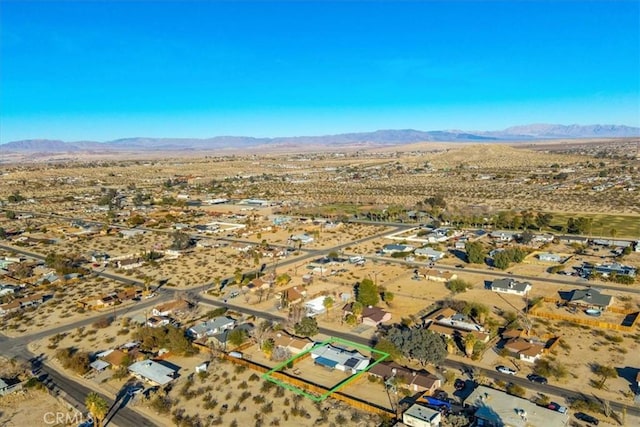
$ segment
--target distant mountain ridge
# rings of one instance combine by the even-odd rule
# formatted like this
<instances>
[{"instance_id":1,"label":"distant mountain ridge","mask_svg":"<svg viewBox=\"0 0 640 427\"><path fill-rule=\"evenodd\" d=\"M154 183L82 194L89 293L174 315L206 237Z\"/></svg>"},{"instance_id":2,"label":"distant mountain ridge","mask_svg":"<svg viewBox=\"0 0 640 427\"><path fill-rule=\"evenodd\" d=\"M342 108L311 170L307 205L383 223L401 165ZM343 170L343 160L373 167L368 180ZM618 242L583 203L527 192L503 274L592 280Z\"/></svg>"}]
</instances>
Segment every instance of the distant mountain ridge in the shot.
<instances>
[{"instance_id":1,"label":"distant mountain ridge","mask_svg":"<svg viewBox=\"0 0 640 427\"><path fill-rule=\"evenodd\" d=\"M640 137L640 128L621 125L586 125L531 124L511 127L498 131L465 131L455 130L433 131L423 131L411 129L389 130L379 130L372 132L349 133L332 135L264 138L236 136L218 136L210 138L148 138L142 137L126 138L103 142L89 141L66 142L59 140L38 139L14 141L0 145L0 152L43 152L47 153L88 151L95 152L199 150L221 150L251 148L270 148L305 146L332 146L337 148L352 146L390 146L421 142L492 142L565 138Z\"/></svg>"}]
</instances>

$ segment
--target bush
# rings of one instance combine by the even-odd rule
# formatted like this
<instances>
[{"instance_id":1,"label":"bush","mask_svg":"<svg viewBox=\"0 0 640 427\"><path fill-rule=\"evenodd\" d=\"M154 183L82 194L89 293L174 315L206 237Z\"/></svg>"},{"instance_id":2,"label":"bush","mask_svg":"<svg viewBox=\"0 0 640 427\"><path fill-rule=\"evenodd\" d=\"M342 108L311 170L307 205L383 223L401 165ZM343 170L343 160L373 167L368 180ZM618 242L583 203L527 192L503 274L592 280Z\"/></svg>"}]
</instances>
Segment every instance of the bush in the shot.
<instances>
[{"instance_id":1,"label":"bush","mask_svg":"<svg viewBox=\"0 0 640 427\"><path fill-rule=\"evenodd\" d=\"M472 288L473 286L469 283L461 279L455 279L448 282L447 282L446 286L451 292L455 294L458 293L466 292L466 290Z\"/></svg>"}]
</instances>

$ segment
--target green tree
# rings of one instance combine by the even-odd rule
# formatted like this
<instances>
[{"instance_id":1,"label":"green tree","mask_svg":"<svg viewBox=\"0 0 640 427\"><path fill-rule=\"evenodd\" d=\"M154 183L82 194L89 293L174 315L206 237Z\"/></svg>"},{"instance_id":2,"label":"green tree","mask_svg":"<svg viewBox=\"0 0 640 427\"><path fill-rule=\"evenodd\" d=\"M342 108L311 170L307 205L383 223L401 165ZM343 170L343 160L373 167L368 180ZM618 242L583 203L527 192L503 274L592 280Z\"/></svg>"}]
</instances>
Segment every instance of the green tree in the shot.
<instances>
[{"instance_id":1,"label":"green tree","mask_svg":"<svg viewBox=\"0 0 640 427\"><path fill-rule=\"evenodd\" d=\"M472 288L471 284L461 279L454 279L447 282L446 286L451 292L455 294L458 293L466 292L466 290Z\"/></svg>"},{"instance_id":2,"label":"green tree","mask_svg":"<svg viewBox=\"0 0 640 427\"><path fill-rule=\"evenodd\" d=\"M375 284L371 279L363 279L356 287L356 300L364 306L375 306L379 301L379 293L378 288Z\"/></svg>"},{"instance_id":3,"label":"green tree","mask_svg":"<svg viewBox=\"0 0 640 427\"><path fill-rule=\"evenodd\" d=\"M539 229L541 230L544 228L549 227L553 218L552 214L539 212L535 218L535 222Z\"/></svg>"},{"instance_id":4,"label":"green tree","mask_svg":"<svg viewBox=\"0 0 640 427\"><path fill-rule=\"evenodd\" d=\"M374 347L374 349L389 354L388 361L398 360L402 355L402 351L395 345L388 340L383 338L378 341Z\"/></svg>"},{"instance_id":5,"label":"green tree","mask_svg":"<svg viewBox=\"0 0 640 427\"><path fill-rule=\"evenodd\" d=\"M496 254L493 258L493 262L494 266L500 269L505 270L510 267L511 259L509 255L506 251L501 251Z\"/></svg>"},{"instance_id":6,"label":"green tree","mask_svg":"<svg viewBox=\"0 0 640 427\"><path fill-rule=\"evenodd\" d=\"M334 300L330 296L326 296L323 301L323 305L326 311L327 317L328 319L330 309L332 308L334 304Z\"/></svg>"},{"instance_id":7,"label":"green tree","mask_svg":"<svg viewBox=\"0 0 640 427\"><path fill-rule=\"evenodd\" d=\"M469 263L476 264L483 264L486 256L486 252L482 244L478 242L468 242L465 244L465 248L467 255L467 259Z\"/></svg>"},{"instance_id":8,"label":"green tree","mask_svg":"<svg viewBox=\"0 0 640 427\"><path fill-rule=\"evenodd\" d=\"M236 328L234 329L228 333L228 337L227 338L229 343L234 346L239 346L245 342L247 338L247 334L246 330L240 328Z\"/></svg>"},{"instance_id":9,"label":"green tree","mask_svg":"<svg viewBox=\"0 0 640 427\"><path fill-rule=\"evenodd\" d=\"M465 353L470 358L473 354L474 348L477 341L476 336L471 333L467 333L467 334L464 338Z\"/></svg>"},{"instance_id":10,"label":"green tree","mask_svg":"<svg viewBox=\"0 0 640 427\"><path fill-rule=\"evenodd\" d=\"M601 377L601 381L598 386L599 389L603 388L605 383L607 379L612 378L617 378L618 376L617 370L611 366L602 365L598 365L592 370L595 374Z\"/></svg>"},{"instance_id":11,"label":"green tree","mask_svg":"<svg viewBox=\"0 0 640 427\"><path fill-rule=\"evenodd\" d=\"M395 296L393 293L393 292L388 291L384 291L382 295L384 301L389 307L393 301Z\"/></svg>"},{"instance_id":12,"label":"green tree","mask_svg":"<svg viewBox=\"0 0 640 427\"><path fill-rule=\"evenodd\" d=\"M171 234L173 240L171 245L171 249L178 250L182 250L186 249L190 247L192 243L191 237L187 234L180 231L176 231Z\"/></svg>"},{"instance_id":13,"label":"green tree","mask_svg":"<svg viewBox=\"0 0 640 427\"><path fill-rule=\"evenodd\" d=\"M12 220L16 219L17 214L13 211L7 210L5 213L6 218Z\"/></svg>"},{"instance_id":14,"label":"green tree","mask_svg":"<svg viewBox=\"0 0 640 427\"><path fill-rule=\"evenodd\" d=\"M309 337L316 335L320 332L318 326L316 319L311 317L303 317L300 321L294 325L294 330L297 335Z\"/></svg>"},{"instance_id":15,"label":"green tree","mask_svg":"<svg viewBox=\"0 0 640 427\"><path fill-rule=\"evenodd\" d=\"M444 341L440 336L422 328L409 328L397 325L388 329L384 337L387 340L402 351L403 356L418 361L424 365L428 363L437 364L441 364L446 357L447 351Z\"/></svg>"},{"instance_id":16,"label":"green tree","mask_svg":"<svg viewBox=\"0 0 640 427\"><path fill-rule=\"evenodd\" d=\"M91 415L93 420L96 427L100 427L102 421L106 416L109 409L108 403L103 397L98 394L94 392L90 392L87 396L85 400L85 405L87 409Z\"/></svg>"}]
</instances>

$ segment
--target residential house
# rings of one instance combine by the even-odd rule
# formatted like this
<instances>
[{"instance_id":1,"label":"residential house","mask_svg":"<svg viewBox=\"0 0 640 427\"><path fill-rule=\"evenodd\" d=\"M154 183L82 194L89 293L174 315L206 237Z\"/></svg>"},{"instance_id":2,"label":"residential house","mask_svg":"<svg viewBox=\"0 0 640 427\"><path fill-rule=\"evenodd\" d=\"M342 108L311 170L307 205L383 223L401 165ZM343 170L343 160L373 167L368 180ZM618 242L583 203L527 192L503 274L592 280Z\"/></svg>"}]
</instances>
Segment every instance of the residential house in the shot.
<instances>
[{"instance_id":1,"label":"residential house","mask_svg":"<svg viewBox=\"0 0 640 427\"><path fill-rule=\"evenodd\" d=\"M244 323L238 325L231 329L226 329L217 334L213 335L208 338L208 341L212 343L219 348L226 349L230 333L237 331L244 331L247 338L250 335L254 329L254 325L250 323Z\"/></svg>"},{"instance_id":2,"label":"residential house","mask_svg":"<svg viewBox=\"0 0 640 427\"><path fill-rule=\"evenodd\" d=\"M179 315L184 313L192 307L191 303L183 299L179 299L162 304L153 308L152 313L155 316L162 316Z\"/></svg>"},{"instance_id":3,"label":"residential house","mask_svg":"<svg viewBox=\"0 0 640 427\"><path fill-rule=\"evenodd\" d=\"M235 319L225 316L219 316L193 326L187 330L187 334L195 339L199 339L205 337L209 337L220 333L226 330L231 329L235 326Z\"/></svg>"},{"instance_id":4,"label":"residential house","mask_svg":"<svg viewBox=\"0 0 640 427\"><path fill-rule=\"evenodd\" d=\"M567 304L577 306L584 308L596 308L604 310L612 304L613 300L613 296L601 294L599 289L594 288L589 288L585 289L576 289L569 292L559 292L560 296Z\"/></svg>"},{"instance_id":5,"label":"residential house","mask_svg":"<svg viewBox=\"0 0 640 427\"><path fill-rule=\"evenodd\" d=\"M17 379L6 379L0 378L0 396L4 396L17 391L22 390L22 382Z\"/></svg>"},{"instance_id":6,"label":"residential house","mask_svg":"<svg viewBox=\"0 0 640 427\"><path fill-rule=\"evenodd\" d=\"M362 313L361 320L363 324L372 326L376 326L384 322L391 320L391 313L387 312L381 308L373 306L368 306L363 308Z\"/></svg>"},{"instance_id":7,"label":"residential house","mask_svg":"<svg viewBox=\"0 0 640 427\"><path fill-rule=\"evenodd\" d=\"M514 240L517 233L510 231L493 231L488 235L492 238L498 241L503 242L509 242Z\"/></svg>"},{"instance_id":8,"label":"residential house","mask_svg":"<svg viewBox=\"0 0 640 427\"><path fill-rule=\"evenodd\" d=\"M446 282L457 279L457 274L451 272L425 268L420 268L418 271L418 275L423 276L427 280L439 282Z\"/></svg>"},{"instance_id":9,"label":"residential house","mask_svg":"<svg viewBox=\"0 0 640 427\"><path fill-rule=\"evenodd\" d=\"M534 338L515 337L510 339L504 344L504 348L514 356L525 362L534 363L543 355L546 347L545 343L538 341Z\"/></svg>"},{"instance_id":10,"label":"residential house","mask_svg":"<svg viewBox=\"0 0 640 427\"><path fill-rule=\"evenodd\" d=\"M547 262L551 262L558 263L562 262L563 258L560 255L551 253L541 253L537 255L537 256L540 261Z\"/></svg>"},{"instance_id":11,"label":"residential house","mask_svg":"<svg viewBox=\"0 0 640 427\"><path fill-rule=\"evenodd\" d=\"M449 307L445 307L423 318L426 328L431 331L450 338L463 338L470 333L474 335L478 341L484 342L488 342L490 335L486 333L483 327L475 323L465 315L457 312Z\"/></svg>"},{"instance_id":12,"label":"residential house","mask_svg":"<svg viewBox=\"0 0 640 427\"><path fill-rule=\"evenodd\" d=\"M605 239L595 239L591 242L595 245L617 247L622 248L631 247L633 243L632 241L623 240Z\"/></svg>"},{"instance_id":13,"label":"residential house","mask_svg":"<svg viewBox=\"0 0 640 427\"><path fill-rule=\"evenodd\" d=\"M425 257L431 261L436 261L441 259L446 255L444 254L446 253L435 250L433 248L426 246L428 247L419 248L414 251L415 256L420 256Z\"/></svg>"},{"instance_id":14,"label":"residential house","mask_svg":"<svg viewBox=\"0 0 640 427\"><path fill-rule=\"evenodd\" d=\"M315 298L304 302L304 306L308 317L314 317L327 311L324 305L324 302L327 296L322 295Z\"/></svg>"},{"instance_id":15,"label":"residential house","mask_svg":"<svg viewBox=\"0 0 640 427\"><path fill-rule=\"evenodd\" d=\"M170 324L172 319L166 316L152 316L147 319L146 324L148 327L155 328L166 326Z\"/></svg>"},{"instance_id":16,"label":"residential house","mask_svg":"<svg viewBox=\"0 0 640 427\"><path fill-rule=\"evenodd\" d=\"M464 406L475 408L476 425L480 425L488 427L502 427L506 426L519 427L539 426L552 427L565 427L569 420L569 415L540 406L527 399L508 394L508 393L481 385L475 388L472 392L464 401Z\"/></svg>"},{"instance_id":17,"label":"residential house","mask_svg":"<svg viewBox=\"0 0 640 427\"><path fill-rule=\"evenodd\" d=\"M254 245L250 243L236 242L235 242L230 245L230 247L240 252L247 252L253 248L255 246Z\"/></svg>"},{"instance_id":18,"label":"residential house","mask_svg":"<svg viewBox=\"0 0 640 427\"><path fill-rule=\"evenodd\" d=\"M442 386L441 380L434 375L427 372L419 372L413 371L394 362L389 363L379 363L372 366L367 372L371 376L376 377L386 381L392 378L396 378L397 387L402 387L412 392L423 392L430 395Z\"/></svg>"},{"instance_id":19,"label":"residential house","mask_svg":"<svg viewBox=\"0 0 640 427\"><path fill-rule=\"evenodd\" d=\"M571 244L577 244L586 245L588 242L590 240L586 237L571 235L560 235L562 236L557 236L556 238L560 243Z\"/></svg>"},{"instance_id":20,"label":"residential house","mask_svg":"<svg viewBox=\"0 0 640 427\"><path fill-rule=\"evenodd\" d=\"M284 290L280 293L279 293L277 297L285 300L287 304L292 305L302 302L306 294L306 290L299 290L297 286L293 286Z\"/></svg>"},{"instance_id":21,"label":"residential house","mask_svg":"<svg viewBox=\"0 0 640 427\"><path fill-rule=\"evenodd\" d=\"M354 374L365 369L369 364L369 359L355 350L348 350L341 348L335 347L329 344L326 344L312 349L310 353L314 363L331 369L336 369L340 371L349 372Z\"/></svg>"},{"instance_id":22,"label":"residential house","mask_svg":"<svg viewBox=\"0 0 640 427\"><path fill-rule=\"evenodd\" d=\"M132 362L131 357L128 353L118 349L111 351L100 359L109 364L113 368L111 369L116 369L121 367L126 366Z\"/></svg>"},{"instance_id":23,"label":"residential house","mask_svg":"<svg viewBox=\"0 0 640 427\"><path fill-rule=\"evenodd\" d=\"M149 359L140 361L130 365L128 369L131 374L140 379L148 382L154 385L163 386L173 381L177 376L177 370L174 368Z\"/></svg>"},{"instance_id":24,"label":"residential house","mask_svg":"<svg viewBox=\"0 0 640 427\"><path fill-rule=\"evenodd\" d=\"M274 342L275 347L281 347L287 349L292 355L296 355L301 353L312 348L313 346L313 341L307 338L300 338L292 336L283 331L280 331L275 335Z\"/></svg>"},{"instance_id":25,"label":"residential house","mask_svg":"<svg viewBox=\"0 0 640 427\"><path fill-rule=\"evenodd\" d=\"M0 284L0 297L14 294L16 290L18 287L14 285L8 284Z\"/></svg>"},{"instance_id":26,"label":"residential house","mask_svg":"<svg viewBox=\"0 0 640 427\"><path fill-rule=\"evenodd\" d=\"M383 246L382 250L383 254L392 255L390 254L399 253L403 253L412 252L414 249L414 247L410 245L400 244L387 244Z\"/></svg>"},{"instance_id":27,"label":"residential house","mask_svg":"<svg viewBox=\"0 0 640 427\"><path fill-rule=\"evenodd\" d=\"M130 270L138 268L144 265L144 259L140 257L135 257L133 258L128 258L115 261L115 267L121 269L126 270Z\"/></svg>"},{"instance_id":28,"label":"residential house","mask_svg":"<svg viewBox=\"0 0 640 427\"><path fill-rule=\"evenodd\" d=\"M438 411L416 403L411 406L403 413L402 418L403 424L413 427L440 427L442 419L442 414Z\"/></svg>"},{"instance_id":29,"label":"residential house","mask_svg":"<svg viewBox=\"0 0 640 427\"><path fill-rule=\"evenodd\" d=\"M304 244L308 244L314 242L314 238L311 236L305 233L301 234L293 235L290 238L290 240L295 242L299 242L304 245Z\"/></svg>"},{"instance_id":30,"label":"residential house","mask_svg":"<svg viewBox=\"0 0 640 427\"><path fill-rule=\"evenodd\" d=\"M524 296L530 292L533 286L528 282L519 282L513 279L507 278L503 278L494 280L491 285L491 290L495 292L513 294Z\"/></svg>"},{"instance_id":31,"label":"residential house","mask_svg":"<svg viewBox=\"0 0 640 427\"><path fill-rule=\"evenodd\" d=\"M582 269L587 275L591 275L595 272L600 274L605 277L608 277L614 275L634 277L636 276L637 270L636 268L631 266L625 265L618 263L612 263L608 264L603 264L594 266L590 264L583 264Z\"/></svg>"}]
</instances>

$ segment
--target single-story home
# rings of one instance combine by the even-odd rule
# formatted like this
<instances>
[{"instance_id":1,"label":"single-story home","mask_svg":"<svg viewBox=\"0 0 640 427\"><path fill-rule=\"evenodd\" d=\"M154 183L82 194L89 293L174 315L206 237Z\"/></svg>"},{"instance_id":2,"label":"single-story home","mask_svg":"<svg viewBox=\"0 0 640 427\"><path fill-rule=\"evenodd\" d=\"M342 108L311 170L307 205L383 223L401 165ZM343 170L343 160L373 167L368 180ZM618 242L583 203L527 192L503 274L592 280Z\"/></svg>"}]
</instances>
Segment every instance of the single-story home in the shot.
<instances>
[{"instance_id":1,"label":"single-story home","mask_svg":"<svg viewBox=\"0 0 640 427\"><path fill-rule=\"evenodd\" d=\"M381 308L374 306L368 306L363 308L362 313L362 323L368 325L372 326L376 326L384 322L391 320L392 315Z\"/></svg>"},{"instance_id":2,"label":"single-story home","mask_svg":"<svg viewBox=\"0 0 640 427\"><path fill-rule=\"evenodd\" d=\"M308 244L313 242L315 238L305 233L303 234L291 235L290 240L294 241L298 241L302 243L303 244Z\"/></svg>"},{"instance_id":3,"label":"single-story home","mask_svg":"<svg viewBox=\"0 0 640 427\"><path fill-rule=\"evenodd\" d=\"M155 316L166 316L179 314L184 312L191 308L191 304L187 301L182 299L178 299L180 300L171 301L153 308L152 313Z\"/></svg>"},{"instance_id":4,"label":"single-story home","mask_svg":"<svg viewBox=\"0 0 640 427\"><path fill-rule=\"evenodd\" d=\"M527 339L519 337L509 339L504 345L504 348L512 354L521 360L530 363L534 363L544 354L545 344L531 339Z\"/></svg>"},{"instance_id":5,"label":"single-story home","mask_svg":"<svg viewBox=\"0 0 640 427\"><path fill-rule=\"evenodd\" d=\"M415 256L422 256L427 258L432 261L436 261L441 259L445 256L444 252L437 251L430 247L422 247L424 248L419 248L414 251Z\"/></svg>"},{"instance_id":6,"label":"single-story home","mask_svg":"<svg viewBox=\"0 0 640 427\"><path fill-rule=\"evenodd\" d=\"M404 412L402 416L402 421L404 425L415 427L437 427L441 426L442 416L441 412L416 403L415 403Z\"/></svg>"},{"instance_id":7,"label":"single-story home","mask_svg":"<svg viewBox=\"0 0 640 427\"><path fill-rule=\"evenodd\" d=\"M0 378L0 396L2 396L18 391L22 389L22 382L17 379L6 379Z\"/></svg>"},{"instance_id":8,"label":"single-story home","mask_svg":"<svg viewBox=\"0 0 640 427\"><path fill-rule=\"evenodd\" d=\"M137 229L125 229L123 230L119 230L119 234L124 238L132 238L136 236L146 234L145 230Z\"/></svg>"},{"instance_id":9,"label":"single-story home","mask_svg":"<svg viewBox=\"0 0 640 427\"><path fill-rule=\"evenodd\" d=\"M493 281L491 285L491 290L495 292L505 293L512 294L521 295L525 295L532 290L532 285L528 282L519 282L515 280L508 278L501 278Z\"/></svg>"},{"instance_id":10,"label":"single-story home","mask_svg":"<svg viewBox=\"0 0 640 427\"><path fill-rule=\"evenodd\" d=\"M302 291L298 290L297 286L293 286L284 290L276 296L281 299L284 298L287 303L292 305L302 302L307 291L302 290Z\"/></svg>"},{"instance_id":11,"label":"single-story home","mask_svg":"<svg viewBox=\"0 0 640 427\"><path fill-rule=\"evenodd\" d=\"M227 343L229 338L229 334L234 331L240 330L244 331L247 337L251 334L254 329L254 325L250 323L244 323L238 325L231 329L226 329L217 334L213 335L208 338L208 341L212 343L220 348L226 349Z\"/></svg>"},{"instance_id":12,"label":"single-story home","mask_svg":"<svg viewBox=\"0 0 640 427\"><path fill-rule=\"evenodd\" d=\"M447 271L436 270L432 269L422 268L418 270L418 275L423 276L427 280L439 282L446 282L457 279L457 274Z\"/></svg>"},{"instance_id":13,"label":"single-story home","mask_svg":"<svg viewBox=\"0 0 640 427\"><path fill-rule=\"evenodd\" d=\"M327 297L325 296L320 296L305 302L304 306L309 317L314 317L327 311L324 305L324 302Z\"/></svg>"},{"instance_id":14,"label":"single-story home","mask_svg":"<svg viewBox=\"0 0 640 427\"><path fill-rule=\"evenodd\" d=\"M605 309L611 305L613 301L613 296L609 295L601 294L599 289L593 288L589 288L587 289L576 289L569 292L560 292L561 298L565 300L567 304L581 306L586 308L595 307L601 309Z\"/></svg>"},{"instance_id":15,"label":"single-story home","mask_svg":"<svg viewBox=\"0 0 640 427\"><path fill-rule=\"evenodd\" d=\"M152 316L147 319L146 324L149 327L154 328L166 326L170 324L172 319L166 316Z\"/></svg>"},{"instance_id":16,"label":"single-story home","mask_svg":"<svg viewBox=\"0 0 640 427\"><path fill-rule=\"evenodd\" d=\"M541 253L537 255L537 256L540 261L547 262L553 262L558 263L562 262L562 258L563 259L560 255L551 253L548 253L544 252L546 253Z\"/></svg>"},{"instance_id":17,"label":"single-story home","mask_svg":"<svg viewBox=\"0 0 640 427\"><path fill-rule=\"evenodd\" d=\"M335 347L329 344L326 344L312 349L310 353L314 363L331 369L335 369L346 372L350 372L354 374L365 369L369 364L369 358L365 357L355 350L350 351L342 348Z\"/></svg>"},{"instance_id":18,"label":"single-story home","mask_svg":"<svg viewBox=\"0 0 640 427\"><path fill-rule=\"evenodd\" d=\"M542 407L527 399L519 397L482 385L475 388L472 392L464 401L465 407L472 407L476 409L475 413L476 423L486 426L512 426L516 427L534 426L557 427L566 427L570 415Z\"/></svg>"},{"instance_id":19,"label":"single-story home","mask_svg":"<svg viewBox=\"0 0 640 427\"><path fill-rule=\"evenodd\" d=\"M492 238L502 242L508 242L514 240L517 233L510 231L492 231L489 236Z\"/></svg>"},{"instance_id":20,"label":"single-story home","mask_svg":"<svg viewBox=\"0 0 640 427\"><path fill-rule=\"evenodd\" d=\"M568 244L572 244L574 243L586 245L587 244L589 239L586 237L571 235L562 235L556 237L559 242Z\"/></svg>"},{"instance_id":21,"label":"single-story home","mask_svg":"<svg viewBox=\"0 0 640 427\"><path fill-rule=\"evenodd\" d=\"M383 246L382 251L384 254L403 253L408 252L412 252L414 249L414 247L410 245L400 244L388 244Z\"/></svg>"},{"instance_id":22,"label":"single-story home","mask_svg":"<svg viewBox=\"0 0 640 427\"><path fill-rule=\"evenodd\" d=\"M128 369L130 373L140 379L159 386L163 386L169 383L175 379L177 375L177 371L176 369L154 361L149 359L140 361L130 365Z\"/></svg>"},{"instance_id":23,"label":"single-story home","mask_svg":"<svg viewBox=\"0 0 640 427\"><path fill-rule=\"evenodd\" d=\"M199 339L208 336L212 336L220 333L225 330L232 329L235 325L235 320L229 317L224 316L220 316L195 325L187 330L187 334L195 339Z\"/></svg>"},{"instance_id":24,"label":"single-story home","mask_svg":"<svg viewBox=\"0 0 640 427\"><path fill-rule=\"evenodd\" d=\"M372 376L386 380L394 377L398 379L398 386L405 388L413 392L423 392L430 395L442 386L442 382L439 378L432 374L424 372L416 372L392 362L390 363L379 363L371 367L367 373Z\"/></svg>"},{"instance_id":25,"label":"single-story home","mask_svg":"<svg viewBox=\"0 0 640 427\"><path fill-rule=\"evenodd\" d=\"M282 347L287 349L292 355L296 355L308 350L313 347L313 341L307 338L300 338L289 335L283 331L279 331L274 338L274 343L276 347Z\"/></svg>"}]
</instances>

